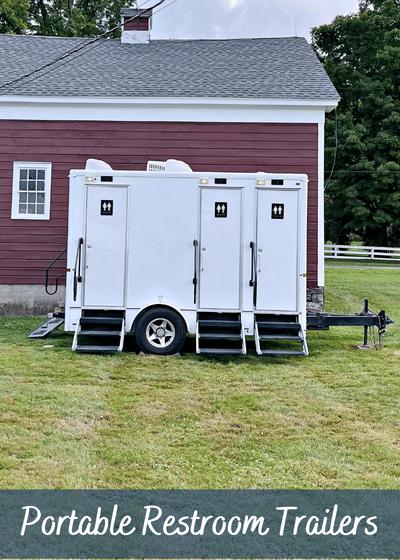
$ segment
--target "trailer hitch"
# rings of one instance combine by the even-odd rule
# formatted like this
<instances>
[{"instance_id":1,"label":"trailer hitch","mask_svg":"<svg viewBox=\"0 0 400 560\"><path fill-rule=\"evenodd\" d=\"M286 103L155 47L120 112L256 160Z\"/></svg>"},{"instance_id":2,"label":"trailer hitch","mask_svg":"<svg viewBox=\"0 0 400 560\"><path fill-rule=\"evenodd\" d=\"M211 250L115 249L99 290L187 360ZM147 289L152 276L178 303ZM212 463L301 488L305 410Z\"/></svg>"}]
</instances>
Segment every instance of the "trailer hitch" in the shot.
<instances>
[{"instance_id":1,"label":"trailer hitch","mask_svg":"<svg viewBox=\"0 0 400 560\"><path fill-rule=\"evenodd\" d=\"M377 327L380 339L385 334L387 325L392 324L394 321L387 316L385 310L382 310L377 314L370 312L368 305L368 299L364 297L364 307L362 312L353 315L337 314L331 314L323 312L307 312L307 330L328 330L332 326L364 326L364 344L358 348L370 348L368 345L368 328Z\"/></svg>"}]
</instances>

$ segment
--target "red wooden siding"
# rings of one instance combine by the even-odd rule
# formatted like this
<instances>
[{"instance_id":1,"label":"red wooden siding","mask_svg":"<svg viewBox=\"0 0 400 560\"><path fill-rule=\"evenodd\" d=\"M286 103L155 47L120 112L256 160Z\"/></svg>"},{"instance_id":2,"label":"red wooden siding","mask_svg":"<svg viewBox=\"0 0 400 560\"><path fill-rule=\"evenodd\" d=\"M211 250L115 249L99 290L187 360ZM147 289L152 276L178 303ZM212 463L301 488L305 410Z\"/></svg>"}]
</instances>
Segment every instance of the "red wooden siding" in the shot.
<instances>
[{"instance_id":1,"label":"red wooden siding","mask_svg":"<svg viewBox=\"0 0 400 560\"><path fill-rule=\"evenodd\" d=\"M180 159L189 164L194 171L304 173L309 176L308 226L308 287L317 287L318 195L317 191L318 155L318 124L176 123L152 122L48 122L0 121L0 190L2 198L0 209L0 284L40 284L44 283L45 267L66 247L68 200L68 175L71 168L84 168L87 157L103 159L115 169L144 170L148 160ZM52 162L51 215L50 221L11 220L13 161Z\"/></svg>"}]
</instances>

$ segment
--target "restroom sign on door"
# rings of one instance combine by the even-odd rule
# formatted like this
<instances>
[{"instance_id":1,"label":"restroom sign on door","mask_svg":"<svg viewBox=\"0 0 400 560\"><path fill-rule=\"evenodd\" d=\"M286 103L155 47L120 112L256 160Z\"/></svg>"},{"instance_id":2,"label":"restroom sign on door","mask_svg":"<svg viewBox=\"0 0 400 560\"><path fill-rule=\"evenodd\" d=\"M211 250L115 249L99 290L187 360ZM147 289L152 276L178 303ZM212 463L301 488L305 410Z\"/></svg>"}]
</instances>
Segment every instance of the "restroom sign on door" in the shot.
<instances>
[{"instance_id":1,"label":"restroom sign on door","mask_svg":"<svg viewBox=\"0 0 400 560\"><path fill-rule=\"evenodd\" d=\"M227 202L215 202L215 217L218 218L227 218Z\"/></svg>"},{"instance_id":2,"label":"restroom sign on door","mask_svg":"<svg viewBox=\"0 0 400 560\"><path fill-rule=\"evenodd\" d=\"M101 200L101 215L105 215L112 216L113 214L113 200Z\"/></svg>"},{"instance_id":3,"label":"restroom sign on door","mask_svg":"<svg viewBox=\"0 0 400 560\"><path fill-rule=\"evenodd\" d=\"M271 208L271 218L274 219L284 219L284 204L282 203L272 203Z\"/></svg>"}]
</instances>

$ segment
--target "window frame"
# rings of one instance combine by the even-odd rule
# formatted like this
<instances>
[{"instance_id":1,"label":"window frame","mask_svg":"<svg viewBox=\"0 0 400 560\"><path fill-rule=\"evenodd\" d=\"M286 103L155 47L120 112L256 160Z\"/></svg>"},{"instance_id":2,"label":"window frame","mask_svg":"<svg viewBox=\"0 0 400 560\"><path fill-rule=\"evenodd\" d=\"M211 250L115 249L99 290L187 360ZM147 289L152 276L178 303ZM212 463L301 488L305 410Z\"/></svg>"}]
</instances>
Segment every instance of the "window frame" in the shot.
<instances>
[{"instance_id":1,"label":"window frame","mask_svg":"<svg viewBox=\"0 0 400 560\"><path fill-rule=\"evenodd\" d=\"M11 219L38 220L50 220L50 205L52 164L49 162L28 162L24 161L22 162L13 162L13 175L12 200ZM43 214L37 214L19 213L19 206L20 202L19 197L20 189L19 191L20 171L22 169L27 169L44 170L45 174L44 183L45 181L44 190L45 197L44 204L44 210ZM38 193L36 189L34 193Z\"/></svg>"}]
</instances>

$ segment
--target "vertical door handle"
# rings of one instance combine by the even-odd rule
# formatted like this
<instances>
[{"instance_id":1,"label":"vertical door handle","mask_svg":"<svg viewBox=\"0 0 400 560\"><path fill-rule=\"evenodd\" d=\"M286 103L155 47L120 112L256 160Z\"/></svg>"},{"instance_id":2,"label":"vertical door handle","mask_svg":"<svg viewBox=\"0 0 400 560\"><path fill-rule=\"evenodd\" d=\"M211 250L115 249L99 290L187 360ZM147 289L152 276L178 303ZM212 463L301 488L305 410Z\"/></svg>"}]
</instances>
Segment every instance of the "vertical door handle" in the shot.
<instances>
[{"instance_id":1,"label":"vertical door handle","mask_svg":"<svg viewBox=\"0 0 400 560\"><path fill-rule=\"evenodd\" d=\"M204 257L206 249L205 247L202 247L201 258L201 271L205 270L204 269Z\"/></svg>"},{"instance_id":2,"label":"vertical door handle","mask_svg":"<svg viewBox=\"0 0 400 560\"><path fill-rule=\"evenodd\" d=\"M257 299L257 264L256 247L256 243L252 241L251 243L250 241L251 255L251 278L249 282L249 286L253 287L253 306L256 307Z\"/></svg>"}]
</instances>

